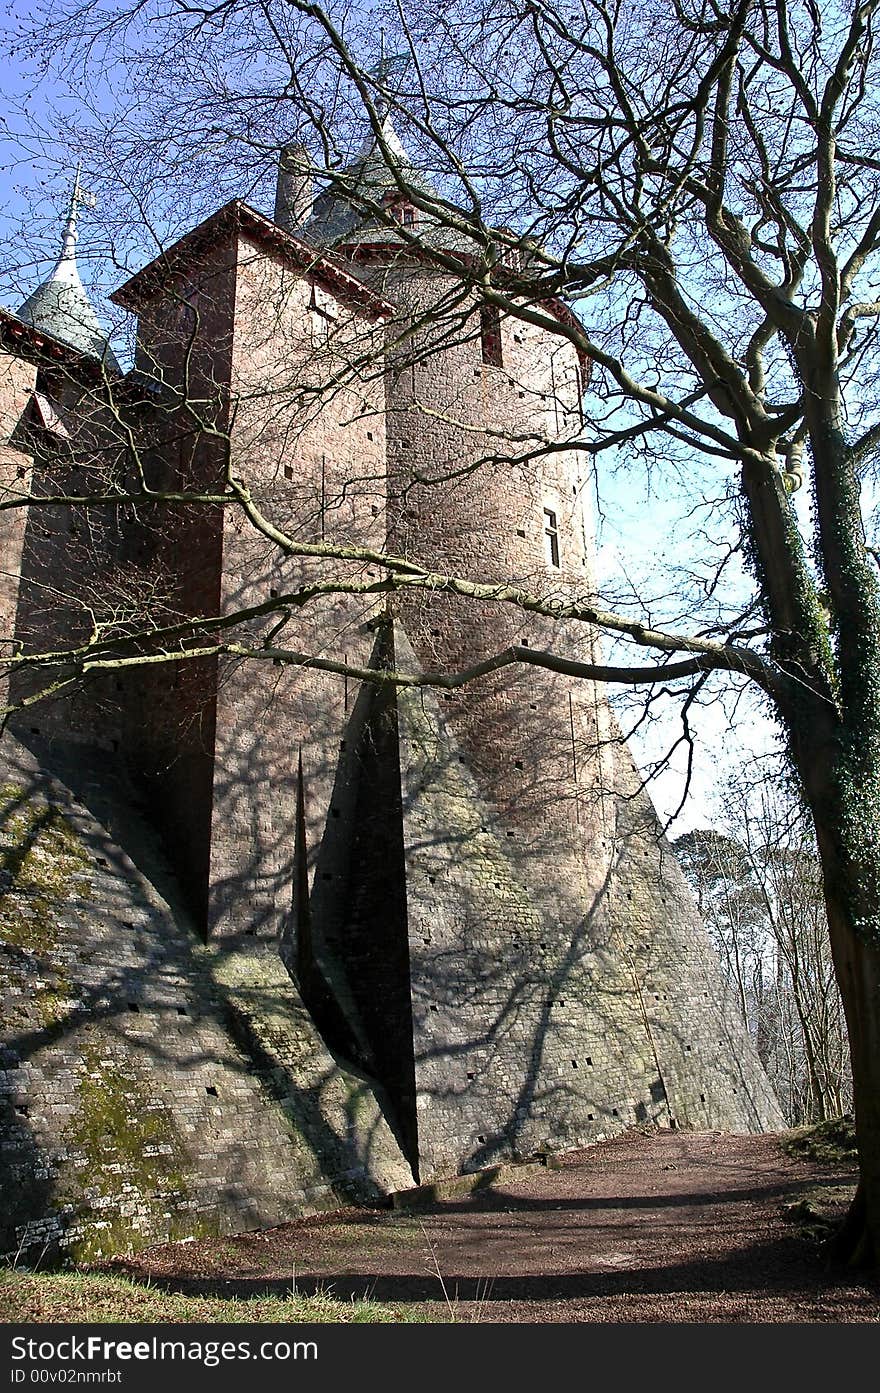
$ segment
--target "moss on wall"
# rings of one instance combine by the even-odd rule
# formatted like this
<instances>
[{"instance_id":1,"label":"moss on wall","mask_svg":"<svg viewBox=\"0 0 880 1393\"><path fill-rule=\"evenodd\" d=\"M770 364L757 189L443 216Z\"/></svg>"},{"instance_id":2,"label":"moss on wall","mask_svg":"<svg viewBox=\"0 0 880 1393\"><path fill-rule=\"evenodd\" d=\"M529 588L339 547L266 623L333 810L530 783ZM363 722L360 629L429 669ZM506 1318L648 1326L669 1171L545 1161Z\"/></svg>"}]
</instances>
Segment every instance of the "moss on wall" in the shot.
<instances>
[{"instance_id":1,"label":"moss on wall","mask_svg":"<svg viewBox=\"0 0 880 1393\"><path fill-rule=\"evenodd\" d=\"M151 1093L144 1079L112 1053L92 1047L85 1052L76 1090L79 1107L62 1135L70 1160L68 1186L74 1215L72 1227L80 1216L90 1214L90 1227L70 1244L70 1255L77 1261L91 1260L132 1246L133 1227L145 1227L155 1234L155 1224L148 1222L187 1200L187 1186L184 1178L189 1162L169 1108ZM93 1212L108 1209L109 1217L104 1221Z\"/></svg>"},{"instance_id":2,"label":"moss on wall","mask_svg":"<svg viewBox=\"0 0 880 1393\"><path fill-rule=\"evenodd\" d=\"M0 788L0 988L11 988L11 1013L13 1025L28 1023L34 1010L41 1026L50 1026L64 1017L69 1008L70 986L57 954L59 946L59 911L73 899L88 899L92 889L88 871L89 859L75 832L58 809L42 802L19 785L5 782Z\"/></svg>"}]
</instances>

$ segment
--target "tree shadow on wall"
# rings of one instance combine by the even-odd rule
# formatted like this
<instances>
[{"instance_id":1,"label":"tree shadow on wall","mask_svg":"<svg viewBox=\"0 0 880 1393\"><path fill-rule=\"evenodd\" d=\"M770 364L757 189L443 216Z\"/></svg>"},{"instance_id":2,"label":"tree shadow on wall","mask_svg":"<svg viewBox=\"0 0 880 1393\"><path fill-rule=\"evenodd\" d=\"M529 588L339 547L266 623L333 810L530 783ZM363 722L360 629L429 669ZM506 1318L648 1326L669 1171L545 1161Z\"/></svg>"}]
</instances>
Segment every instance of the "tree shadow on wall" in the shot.
<instances>
[{"instance_id":1,"label":"tree shadow on wall","mask_svg":"<svg viewBox=\"0 0 880 1393\"><path fill-rule=\"evenodd\" d=\"M331 1056L316 1054L314 1034L280 963L268 983L260 972L229 985L214 959L148 888L125 852L73 804L62 787L40 775L23 755L14 774L22 808L42 808L36 819L72 818L78 855L85 854L90 885L78 898L67 891L44 921L46 940L27 950L7 943L7 954L23 960L22 981L59 979L58 989L42 1014L7 1015L5 1056L14 1090L3 1130L3 1159L14 1169L19 1198L5 1186L6 1249L14 1254L25 1236L22 1260L41 1259L45 1245L39 1220L47 1218L53 1258L62 1249L65 1229L115 1218L126 1191L139 1190L139 1216L125 1226L125 1244L193 1232L192 1224L228 1230L276 1222L329 1202L377 1202L388 1190L380 1178L388 1145L368 1081L340 1073ZM291 1061L265 1043L280 1009L286 1013L302 1056ZM77 1119L85 1102L95 1113L95 1089L103 1090L102 1104L114 1105L90 1139ZM197 1150L214 1151L211 1169L221 1177L214 1191L205 1185ZM99 1211L84 1200L84 1188L105 1188ZM75 1156L87 1143L94 1149L84 1174ZM150 1154L158 1143L159 1161L145 1166L134 1149ZM249 1124L241 1110L247 1100L262 1111ZM182 1133L179 1121L196 1126L192 1139ZM12 744L6 743L7 765L15 765ZM267 1169L267 1138L275 1148ZM225 1119L217 1141L217 1114ZM89 1097L79 1095L90 1076ZM175 1096L187 1099L180 1112Z\"/></svg>"},{"instance_id":2,"label":"tree shadow on wall","mask_svg":"<svg viewBox=\"0 0 880 1393\"><path fill-rule=\"evenodd\" d=\"M509 712L521 758L516 799L488 801L447 713L432 695L363 687L345 731L323 828L317 834L310 891L304 884L306 857L300 860L297 908L282 952L312 1003L332 989L355 1030L369 1071L389 1088L399 1138L423 1176L484 1167L498 1159L573 1146L638 1123L686 1124L689 1089L679 1087L698 1026L674 1020L696 981L677 982L705 962L688 941L693 924L670 936L668 923L652 942L652 923L638 925L627 884L652 885L654 913L676 892L657 848L657 826L645 798L629 821L609 823L605 789L587 786L563 796L545 724L535 717L530 747L520 710ZM390 623L380 626L370 663L379 669L415 662L403 633ZM721 1030L721 1044L730 1048L730 1070L747 1091L755 1079L742 1057L742 1036ZM661 1022L652 1011L653 997L674 1002ZM568 845L553 839L568 819Z\"/></svg>"},{"instance_id":3,"label":"tree shadow on wall","mask_svg":"<svg viewBox=\"0 0 880 1393\"><path fill-rule=\"evenodd\" d=\"M657 827L610 820L608 789L561 779L567 744L549 733L540 709L524 720L520 707L508 711L509 732L496 728L501 747L517 754L516 786L491 798L469 752L474 733L450 703L365 686L350 702L336 681L261 666L233 736L215 752L214 811L235 832L225 874L219 862L212 888L220 926L208 959L181 961L181 977L208 976L199 1010L220 1018L229 1040L223 1067L250 1079L270 1105L281 1107L309 1151L308 1170L330 1176L341 1196L374 1200L382 1193L373 1176L387 1120L415 1174L437 1175L578 1145L627 1126L681 1116L679 1078L693 1033L675 1027L675 991L651 992L654 977L669 978L669 943L630 925L621 865L640 866L630 879L656 878L659 908L664 872L642 867ZM145 831L145 810L161 824L161 807L141 807L111 759L81 748L68 756L66 772L76 789L163 892L181 925L190 922L158 841ZM86 1021L105 1022L130 1049L130 1004L166 963L147 951L132 971L81 995L82 1011L58 1024L59 1036ZM241 1225L264 1222L271 1189L250 1167L248 1140L228 1140L224 1204ZM209 1052L197 1052L185 1066L156 1032L136 1046L158 1066L195 1075L211 1066ZM330 1054L318 1069L305 1046L313 1029L293 990L278 981L279 952L298 984ZM405 636L386 627L375 636L373 665L393 663L395 642L408 662ZM746 1089L752 1082L733 1029L723 1069ZM342 1071L350 1081L328 1116L327 1098ZM243 687L233 671L229 690L239 700ZM380 1107L365 1126L364 1111L374 1098ZM668 1054L675 1043L681 1063L670 1068Z\"/></svg>"}]
</instances>

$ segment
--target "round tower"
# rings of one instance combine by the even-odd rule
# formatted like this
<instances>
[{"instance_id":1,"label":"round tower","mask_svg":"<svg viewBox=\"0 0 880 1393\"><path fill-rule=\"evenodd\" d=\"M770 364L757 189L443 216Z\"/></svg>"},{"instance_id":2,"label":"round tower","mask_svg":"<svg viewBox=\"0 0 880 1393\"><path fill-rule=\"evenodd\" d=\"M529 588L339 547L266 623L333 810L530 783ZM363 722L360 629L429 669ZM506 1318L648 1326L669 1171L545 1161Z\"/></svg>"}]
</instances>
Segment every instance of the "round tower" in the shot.
<instances>
[{"instance_id":1,"label":"round tower","mask_svg":"<svg viewBox=\"0 0 880 1393\"><path fill-rule=\"evenodd\" d=\"M696 910L597 685L525 663L503 667L441 695L397 691L396 706L418 1149L422 1176L589 1141L636 1123L760 1128L779 1119L775 1104L723 984ZM548 601L592 598L588 455L579 447L584 366L575 347L551 321L572 322L571 310L551 300L542 304L543 326L484 302L429 255L431 245L465 259L474 249L424 214L407 191L427 189L386 117L378 141L368 143L344 177L358 198L321 194L300 235L329 242L398 310L386 333L387 547L438 574L498 587L498 600L413 588L395 596L393 650L381 656L401 669L460 673L514 645L567 659L596 660L596 636L589 626L552 619L503 600L512 588Z\"/></svg>"},{"instance_id":2,"label":"round tower","mask_svg":"<svg viewBox=\"0 0 880 1393\"><path fill-rule=\"evenodd\" d=\"M423 215L400 188L430 192L386 117L381 135L394 167L388 165L376 141L368 141L345 176L360 195L386 208L400 228L367 218L335 193L320 195L302 235L334 245L399 310L386 335L386 428L388 471L387 547L439 573L522 590L545 600L591 597L592 584L589 456L578 447L585 364L568 338L462 295L459 281L422 259L413 238L467 256L474 248ZM533 854L545 840L557 858L570 843L583 864L587 835L592 865L601 863L602 782L601 745L609 730L597 731L599 702L594 684L561 680L537 667L503 670L444 697L444 709L465 747L466 758L512 837L519 831ZM396 601L396 610L424 669L458 672L514 644L589 661L596 659L596 636L590 629L523 613L517 606L417 591ZM551 300L541 307L548 320L573 318L565 306ZM567 877L553 874L564 896Z\"/></svg>"}]
</instances>

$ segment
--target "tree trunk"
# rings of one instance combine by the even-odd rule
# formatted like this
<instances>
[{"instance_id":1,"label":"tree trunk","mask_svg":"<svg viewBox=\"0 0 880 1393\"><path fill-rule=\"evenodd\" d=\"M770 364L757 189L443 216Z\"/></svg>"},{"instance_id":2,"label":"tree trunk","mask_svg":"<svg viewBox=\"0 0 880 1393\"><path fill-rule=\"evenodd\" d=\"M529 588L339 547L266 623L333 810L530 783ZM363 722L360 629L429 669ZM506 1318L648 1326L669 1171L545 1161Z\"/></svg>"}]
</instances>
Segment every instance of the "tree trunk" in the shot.
<instances>
[{"instance_id":1,"label":"tree trunk","mask_svg":"<svg viewBox=\"0 0 880 1393\"><path fill-rule=\"evenodd\" d=\"M846 859L841 856L840 821L835 818L833 803L826 803L816 819L817 836L825 874L826 904L832 953L848 1027L853 1083L854 1113L859 1156L860 1180L858 1190L842 1230L833 1244L835 1255L850 1263L873 1267L880 1259L880 948L869 944L857 929L857 917L854 907L864 895L865 881L880 885L880 847L877 852L878 865L871 877L861 866L857 884L847 884ZM863 924L868 916L857 915Z\"/></svg>"}]
</instances>

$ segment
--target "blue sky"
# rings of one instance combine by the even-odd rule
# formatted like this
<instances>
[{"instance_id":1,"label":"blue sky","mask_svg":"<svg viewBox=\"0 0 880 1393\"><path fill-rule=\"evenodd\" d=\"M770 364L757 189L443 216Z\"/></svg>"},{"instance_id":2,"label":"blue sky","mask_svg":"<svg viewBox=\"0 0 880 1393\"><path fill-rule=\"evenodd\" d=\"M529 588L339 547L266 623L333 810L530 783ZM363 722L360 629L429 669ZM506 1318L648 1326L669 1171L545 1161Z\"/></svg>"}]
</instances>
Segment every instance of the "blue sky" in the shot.
<instances>
[{"instance_id":1,"label":"blue sky","mask_svg":"<svg viewBox=\"0 0 880 1393\"><path fill-rule=\"evenodd\" d=\"M0 267L0 301L12 309L48 272L58 252L67 191L75 162L71 158L65 137L64 112L70 109L70 95L62 84L49 78L38 81L34 67L23 62L14 51L18 13L27 14L31 7L17 0L0 15L0 246L3 252ZM81 272L85 280L89 279L88 245L84 236Z\"/></svg>"},{"instance_id":2,"label":"blue sky","mask_svg":"<svg viewBox=\"0 0 880 1393\"><path fill-rule=\"evenodd\" d=\"M687 516L693 501L679 490L647 491L643 479L632 473L614 475L609 471L602 481L605 517L597 524L597 573L600 586L618 587L622 570L633 579L634 588L647 595L665 593L664 580L698 539L688 540L688 533L695 525ZM721 697L722 678L713 684L706 701L689 715L695 744L688 799L668 833L674 837L695 826L711 826L718 821L717 798L726 775L777 748L776 732L751 684L742 684ZM682 735L680 700L659 701L653 721L633 735L629 746L643 770L664 757ZM650 793L661 818L671 817L679 808L686 780L688 747L678 745L667 769L651 780ZM632 709L620 713L624 730L636 718ZM637 650L628 648L624 662L638 662ZM674 632L690 632L687 623L669 624ZM647 650L642 661L651 661Z\"/></svg>"}]
</instances>

